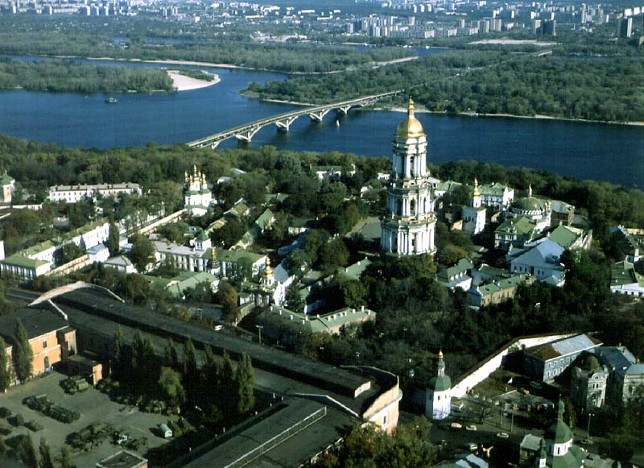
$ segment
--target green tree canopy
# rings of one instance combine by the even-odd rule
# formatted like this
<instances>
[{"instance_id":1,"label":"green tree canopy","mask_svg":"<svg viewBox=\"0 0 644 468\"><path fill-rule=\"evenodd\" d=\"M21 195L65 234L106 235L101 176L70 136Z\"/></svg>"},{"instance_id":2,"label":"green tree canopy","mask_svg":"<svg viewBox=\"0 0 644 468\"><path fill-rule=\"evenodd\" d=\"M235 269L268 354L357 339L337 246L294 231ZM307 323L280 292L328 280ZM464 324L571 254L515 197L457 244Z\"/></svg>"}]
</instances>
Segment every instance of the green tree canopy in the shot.
<instances>
[{"instance_id":1,"label":"green tree canopy","mask_svg":"<svg viewBox=\"0 0 644 468\"><path fill-rule=\"evenodd\" d=\"M181 381L181 377L179 373L170 367L161 367L160 375L158 383L162 394L171 402L176 405L185 402L185 392Z\"/></svg>"},{"instance_id":2,"label":"green tree canopy","mask_svg":"<svg viewBox=\"0 0 644 468\"><path fill-rule=\"evenodd\" d=\"M2 393L8 388L11 383L10 364L10 360L8 355L6 352L7 345L2 337L0 337L0 393Z\"/></svg>"},{"instance_id":3,"label":"green tree canopy","mask_svg":"<svg viewBox=\"0 0 644 468\"><path fill-rule=\"evenodd\" d=\"M246 414L254 408L255 401L254 396L254 372L250 358L247 353L243 353L238 364L236 372L235 379L237 394L237 407L239 414Z\"/></svg>"},{"instance_id":4,"label":"green tree canopy","mask_svg":"<svg viewBox=\"0 0 644 468\"><path fill-rule=\"evenodd\" d=\"M16 327L14 333L15 342L14 353L14 366L17 378L23 382L27 380L32 376L33 368L33 351L30 344L26 330L21 320L17 320Z\"/></svg>"},{"instance_id":5,"label":"green tree canopy","mask_svg":"<svg viewBox=\"0 0 644 468\"><path fill-rule=\"evenodd\" d=\"M137 233L131 238L132 248L129 254L131 260L139 272L145 272L149 264L154 260L155 248L151 241L145 236Z\"/></svg>"}]
</instances>

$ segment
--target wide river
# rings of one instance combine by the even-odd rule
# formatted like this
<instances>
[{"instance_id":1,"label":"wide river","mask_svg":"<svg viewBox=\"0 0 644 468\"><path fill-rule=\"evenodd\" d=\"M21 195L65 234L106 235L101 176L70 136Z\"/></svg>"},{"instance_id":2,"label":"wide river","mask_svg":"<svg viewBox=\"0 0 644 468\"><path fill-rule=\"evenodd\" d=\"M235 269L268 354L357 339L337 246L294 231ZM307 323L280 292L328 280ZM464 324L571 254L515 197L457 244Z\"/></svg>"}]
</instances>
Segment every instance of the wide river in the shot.
<instances>
[{"instance_id":1,"label":"wide river","mask_svg":"<svg viewBox=\"0 0 644 468\"><path fill-rule=\"evenodd\" d=\"M114 94L119 103L105 104L105 94L87 95L68 93L29 92L20 90L0 91L0 133L23 139L56 143L61 145L101 148L139 146L152 142L163 144L183 143L264 117L289 111L297 106L261 102L238 94L251 81L260 82L284 79L284 74L209 68L221 77L221 83L207 88L176 93L136 94ZM434 163L458 160L475 160L512 166L522 166L553 171L563 175L611 182L641 189L644 185L644 127L547 120L417 114L428 136L429 160ZM321 152L349 152L364 156L389 156L394 131L404 116L397 112L352 110L349 115L336 121L335 114L329 113L322 123L311 123L308 118L298 118L287 134L277 133L275 127L266 127L253 137L252 146L273 145L277 148ZM237 145L233 140L222 143L222 147Z\"/></svg>"}]
</instances>

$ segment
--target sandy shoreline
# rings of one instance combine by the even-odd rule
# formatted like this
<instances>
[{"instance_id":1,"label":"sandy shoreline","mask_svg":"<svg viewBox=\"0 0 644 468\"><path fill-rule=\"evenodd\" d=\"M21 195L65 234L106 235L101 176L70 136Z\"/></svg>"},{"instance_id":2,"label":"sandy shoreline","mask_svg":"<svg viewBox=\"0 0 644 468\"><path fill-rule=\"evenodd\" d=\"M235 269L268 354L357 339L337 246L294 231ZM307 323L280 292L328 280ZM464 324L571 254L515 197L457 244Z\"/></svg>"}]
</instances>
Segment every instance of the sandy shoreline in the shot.
<instances>
[{"instance_id":1,"label":"sandy shoreline","mask_svg":"<svg viewBox=\"0 0 644 468\"><path fill-rule=\"evenodd\" d=\"M489 114L472 112L472 113L463 112L453 115L471 117L500 117L522 119L554 120L587 123L592 123L616 125L641 126L644 126L644 122L640 121L629 122L609 121L602 121L583 119L577 119L560 117L556 117L544 115L523 116L508 114ZM386 107L377 107L373 110L378 110L396 112L407 112L407 108L397 107L388 108ZM430 111L422 109L415 109L416 114L417 113L445 114L445 112L437 111Z\"/></svg>"},{"instance_id":2,"label":"sandy shoreline","mask_svg":"<svg viewBox=\"0 0 644 468\"><path fill-rule=\"evenodd\" d=\"M173 81L174 88L178 91L185 91L204 88L215 85L221 81L219 75L203 72L214 77L214 79L210 81L205 80L201 80L181 74L178 70L167 70L167 73Z\"/></svg>"}]
</instances>

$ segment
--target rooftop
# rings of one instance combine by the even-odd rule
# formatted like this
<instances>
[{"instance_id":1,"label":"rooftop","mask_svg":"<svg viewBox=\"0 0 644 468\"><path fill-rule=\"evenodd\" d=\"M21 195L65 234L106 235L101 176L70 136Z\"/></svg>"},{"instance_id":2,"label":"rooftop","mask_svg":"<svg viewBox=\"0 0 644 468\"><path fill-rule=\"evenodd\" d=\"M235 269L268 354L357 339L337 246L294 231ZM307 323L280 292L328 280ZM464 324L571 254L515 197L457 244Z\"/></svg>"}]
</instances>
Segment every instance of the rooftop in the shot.
<instances>
[{"instance_id":1,"label":"rooftop","mask_svg":"<svg viewBox=\"0 0 644 468\"><path fill-rule=\"evenodd\" d=\"M41 336L48 333L66 328L69 325L62 316L48 310L23 308L7 315L0 316L0 334L8 344L14 343L13 337L17 322L20 320L25 328L29 339Z\"/></svg>"},{"instance_id":2,"label":"rooftop","mask_svg":"<svg viewBox=\"0 0 644 468\"><path fill-rule=\"evenodd\" d=\"M588 336L584 334L580 334L572 337L567 338L532 348L526 350L526 353L530 354L545 360L549 360L591 349L601 345L601 341Z\"/></svg>"},{"instance_id":3,"label":"rooftop","mask_svg":"<svg viewBox=\"0 0 644 468\"><path fill-rule=\"evenodd\" d=\"M212 331L177 319L140 308L124 304L96 290L84 289L66 293L53 299L56 304L69 314L71 323L81 320L80 326L87 328L96 329L96 317L100 317L149 332L183 341L189 335L195 343L209 344L215 352L221 353L225 350L236 356L246 353L251 357L254 366L275 373L350 397L350 401L362 394L368 395L371 384L370 380L330 365L314 361L226 334L213 335Z\"/></svg>"},{"instance_id":4,"label":"rooftop","mask_svg":"<svg viewBox=\"0 0 644 468\"><path fill-rule=\"evenodd\" d=\"M148 460L134 453L123 450L102 460L96 464L96 468L130 468L147 467Z\"/></svg>"}]
</instances>

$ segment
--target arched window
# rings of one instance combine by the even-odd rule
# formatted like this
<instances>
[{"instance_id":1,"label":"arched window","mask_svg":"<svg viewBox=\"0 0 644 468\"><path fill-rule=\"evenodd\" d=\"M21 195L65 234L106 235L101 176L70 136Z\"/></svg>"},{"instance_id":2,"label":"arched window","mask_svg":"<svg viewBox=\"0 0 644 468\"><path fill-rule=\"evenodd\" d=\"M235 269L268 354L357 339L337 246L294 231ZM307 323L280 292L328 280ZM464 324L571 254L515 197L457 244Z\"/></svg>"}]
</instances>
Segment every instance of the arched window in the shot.
<instances>
[{"instance_id":1,"label":"arched window","mask_svg":"<svg viewBox=\"0 0 644 468\"><path fill-rule=\"evenodd\" d=\"M410 203L410 208L411 216L415 216L416 214L416 200L412 199Z\"/></svg>"},{"instance_id":2,"label":"arched window","mask_svg":"<svg viewBox=\"0 0 644 468\"><path fill-rule=\"evenodd\" d=\"M396 213L401 216L403 215L403 204L402 199L398 199L397 202L397 206Z\"/></svg>"}]
</instances>

